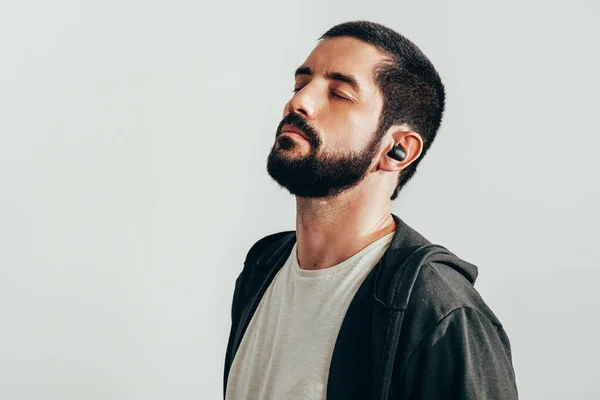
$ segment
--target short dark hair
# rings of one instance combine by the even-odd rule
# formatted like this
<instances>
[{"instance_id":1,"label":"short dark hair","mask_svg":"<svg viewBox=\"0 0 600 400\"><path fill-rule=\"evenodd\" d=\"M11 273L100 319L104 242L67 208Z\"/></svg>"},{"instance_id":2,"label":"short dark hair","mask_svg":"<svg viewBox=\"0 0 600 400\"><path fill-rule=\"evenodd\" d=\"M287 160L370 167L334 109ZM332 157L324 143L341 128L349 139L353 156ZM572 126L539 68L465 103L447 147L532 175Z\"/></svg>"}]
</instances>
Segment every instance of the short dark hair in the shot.
<instances>
[{"instance_id":1,"label":"short dark hair","mask_svg":"<svg viewBox=\"0 0 600 400\"><path fill-rule=\"evenodd\" d=\"M441 79L433 65L417 46L404 36L381 24L367 21L352 21L339 24L333 27L320 37L319 40L336 37L347 36L356 38L372 45L386 53L390 58L377 65L374 71L374 79L383 95L383 106L378 128L379 140L391 126L405 123L423 139L423 145L421 155L399 174L397 185L390 200L397 198L399 190L413 177L418 165L429 149L440 126L445 104L445 91Z\"/></svg>"}]
</instances>

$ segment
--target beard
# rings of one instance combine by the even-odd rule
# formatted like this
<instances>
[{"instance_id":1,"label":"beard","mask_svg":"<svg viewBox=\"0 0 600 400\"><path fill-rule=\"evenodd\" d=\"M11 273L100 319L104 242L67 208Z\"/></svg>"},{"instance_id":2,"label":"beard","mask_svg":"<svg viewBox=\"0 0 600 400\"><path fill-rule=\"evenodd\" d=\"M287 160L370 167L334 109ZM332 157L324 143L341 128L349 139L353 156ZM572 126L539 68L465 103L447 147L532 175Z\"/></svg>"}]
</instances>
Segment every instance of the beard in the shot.
<instances>
[{"instance_id":1,"label":"beard","mask_svg":"<svg viewBox=\"0 0 600 400\"><path fill-rule=\"evenodd\" d=\"M320 134L314 129L298 114L290 113L280 122L276 135L276 141L271 150L267 160L267 170L270 176L281 186L297 197L310 198L323 198L332 197L359 184L365 177L376 153L381 140L379 133L379 129L374 132L372 139L362 151L342 154L332 154L320 151L321 147ZM287 124L296 127L306 134L311 149L308 155L301 157L293 157L291 154L294 148L302 146L298 141L286 135L281 136L281 128Z\"/></svg>"}]
</instances>

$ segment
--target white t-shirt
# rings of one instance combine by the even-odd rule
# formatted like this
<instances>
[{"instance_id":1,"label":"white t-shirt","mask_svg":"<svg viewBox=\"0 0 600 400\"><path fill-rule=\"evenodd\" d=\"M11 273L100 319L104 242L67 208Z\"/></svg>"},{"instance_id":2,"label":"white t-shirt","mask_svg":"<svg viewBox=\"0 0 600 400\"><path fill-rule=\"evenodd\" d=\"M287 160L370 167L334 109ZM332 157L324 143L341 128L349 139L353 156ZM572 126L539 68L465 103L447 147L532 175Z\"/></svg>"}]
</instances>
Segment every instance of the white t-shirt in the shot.
<instances>
[{"instance_id":1,"label":"white t-shirt","mask_svg":"<svg viewBox=\"0 0 600 400\"><path fill-rule=\"evenodd\" d=\"M372 243L344 261L334 266L318 270L305 270L300 268L297 257L297 242L293 247L289 257L282 268L278 272L263 296L247 328L231 366L226 392L226 400L326 400L327 379L334 346L343 320L349 305L361 284L383 255L393 238L393 232Z\"/></svg>"}]
</instances>

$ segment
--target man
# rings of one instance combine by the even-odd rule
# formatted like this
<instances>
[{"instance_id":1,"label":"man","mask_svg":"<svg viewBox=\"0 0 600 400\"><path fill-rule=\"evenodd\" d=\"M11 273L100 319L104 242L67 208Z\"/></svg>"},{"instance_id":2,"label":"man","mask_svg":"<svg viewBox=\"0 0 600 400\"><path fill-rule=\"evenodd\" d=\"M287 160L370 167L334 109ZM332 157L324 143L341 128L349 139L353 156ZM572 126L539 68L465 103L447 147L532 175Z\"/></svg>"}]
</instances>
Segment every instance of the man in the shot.
<instances>
[{"instance_id":1,"label":"man","mask_svg":"<svg viewBox=\"0 0 600 400\"><path fill-rule=\"evenodd\" d=\"M260 399L517 399L517 392L509 342L503 327L473 287L478 267L462 260L443 247L431 243L390 211L390 203L411 177L433 141L441 122L445 99L444 87L433 65L413 43L394 31L374 22L358 21L331 27L295 74L294 94L285 107L267 163L267 171L276 182L297 197L296 230L272 234L256 242L248 252L243 269L236 281L232 307L232 324L225 362L224 393L227 400Z\"/></svg>"}]
</instances>

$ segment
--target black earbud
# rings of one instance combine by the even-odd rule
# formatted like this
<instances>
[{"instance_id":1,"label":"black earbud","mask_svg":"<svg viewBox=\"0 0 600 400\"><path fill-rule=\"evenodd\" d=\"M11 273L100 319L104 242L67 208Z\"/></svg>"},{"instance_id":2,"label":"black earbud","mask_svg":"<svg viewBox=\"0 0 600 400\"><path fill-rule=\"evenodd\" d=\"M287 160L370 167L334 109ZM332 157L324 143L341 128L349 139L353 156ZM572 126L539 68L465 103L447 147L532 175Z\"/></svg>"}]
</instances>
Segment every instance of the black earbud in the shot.
<instances>
[{"instance_id":1,"label":"black earbud","mask_svg":"<svg viewBox=\"0 0 600 400\"><path fill-rule=\"evenodd\" d=\"M406 154L402 147L394 145L392 149L386 154L389 156L399 161L403 161L406 157Z\"/></svg>"}]
</instances>

